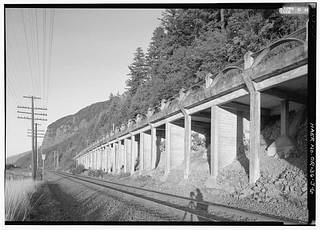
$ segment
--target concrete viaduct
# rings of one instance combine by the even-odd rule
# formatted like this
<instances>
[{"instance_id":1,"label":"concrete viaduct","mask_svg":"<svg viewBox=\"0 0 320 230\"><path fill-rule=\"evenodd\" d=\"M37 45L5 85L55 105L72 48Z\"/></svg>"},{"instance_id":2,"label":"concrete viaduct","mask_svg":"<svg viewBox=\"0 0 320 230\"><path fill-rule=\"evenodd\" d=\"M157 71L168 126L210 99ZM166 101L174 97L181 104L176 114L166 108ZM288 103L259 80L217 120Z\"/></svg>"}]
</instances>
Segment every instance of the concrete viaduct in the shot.
<instances>
[{"instance_id":1,"label":"concrete viaduct","mask_svg":"<svg viewBox=\"0 0 320 230\"><path fill-rule=\"evenodd\" d=\"M164 178L169 174L171 169L183 164L184 168L184 180L190 176L191 136L192 131L205 135L210 176L206 183L207 188L214 184L220 169L226 166L236 159L243 146L244 137L249 140L249 182L254 183L260 176L260 163L259 155L261 140L260 131L263 120L270 115L280 114L281 120L281 137L288 137L288 113L292 110L298 110L306 103L307 91L308 60L306 28L303 28L291 35L272 44L256 53L247 52L242 60L237 65L227 67L212 79L209 74L202 85L198 85L186 90L182 89L177 97L170 101L162 100L159 111L150 108L145 116L140 114L134 119L112 131L100 141L77 154L74 158L78 164L82 164L88 169L100 169L110 173L117 174L121 172L140 175L148 173L158 167L160 160L164 166ZM273 54L273 52L288 44L297 44L294 48ZM160 144L163 140L165 144L165 151L160 151Z\"/></svg>"}]
</instances>

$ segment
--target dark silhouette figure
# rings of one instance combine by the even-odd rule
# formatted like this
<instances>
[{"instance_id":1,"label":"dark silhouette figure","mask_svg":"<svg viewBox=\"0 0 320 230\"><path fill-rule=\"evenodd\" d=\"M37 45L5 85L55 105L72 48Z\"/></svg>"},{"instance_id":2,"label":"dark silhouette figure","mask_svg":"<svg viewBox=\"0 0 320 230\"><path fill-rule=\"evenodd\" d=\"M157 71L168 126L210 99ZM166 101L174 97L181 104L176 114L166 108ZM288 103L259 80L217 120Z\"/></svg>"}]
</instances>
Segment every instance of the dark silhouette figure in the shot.
<instances>
[{"instance_id":1,"label":"dark silhouette figure","mask_svg":"<svg viewBox=\"0 0 320 230\"><path fill-rule=\"evenodd\" d=\"M190 198L192 199L194 199L190 201L188 205L188 208L192 209L196 209L196 202L194 201L193 200L196 200L196 197L194 192L190 192ZM190 213L190 221L193 221L193 215L194 214ZM183 219L184 220L186 219L188 212L185 212Z\"/></svg>"},{"instance_id":2,"label":"dark silhouette figure","mask_svg":"<svg viewBox=\"0 0 320 230\"><path fill-rule=\"evenodd\" d=\"M196 205L196 209L203 212L208 212L208 205L206 204L200 203L198 202L203 202L203 195L198 187L196 190L196 201L198 201ZM201 221L205 221L207 220L203 218L204 217L197 216L200 222Z\"/></svg>"},{"instance_id":3,"label":"dark silhouette figure","mask_svg":"<svg viewBox=\"0 0 320 230\"><path fill-rule=\"evenodd\" d=\"M199 188L197 188L196 191L191 191L190 194L190 198L193 199L189 202L188 207L188 208L196 210L201 212L202 213L208 213L208 205L206 204L201 203L204 202L203 197L203 195ZM207 219L197 215L195 217L192 213L191 215L190 213L190 221L207 221ZM187 218L188 214L186 211L183 217L183 220L188 220Z\"/></svg>"}]
</instances>

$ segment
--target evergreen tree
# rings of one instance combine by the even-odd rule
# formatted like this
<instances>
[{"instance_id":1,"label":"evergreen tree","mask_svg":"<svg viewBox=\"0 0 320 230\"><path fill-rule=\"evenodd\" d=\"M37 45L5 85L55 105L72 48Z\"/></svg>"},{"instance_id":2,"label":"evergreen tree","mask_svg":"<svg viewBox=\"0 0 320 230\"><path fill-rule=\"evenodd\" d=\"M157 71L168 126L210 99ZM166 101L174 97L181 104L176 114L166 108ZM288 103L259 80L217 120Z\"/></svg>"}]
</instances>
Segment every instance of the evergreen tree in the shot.
<instances>
[{"instance_id":1,"label":"evergreen tree","mask_svg":"<svg viewBox=\"0 0 320 230\"><path fill-rule=\"evenodd\" d=\"M134 55L133 63L128 67L130 71L129 76L131 77L127 80L126 84L127 84L130 95L133 96L136 92L140 85L143 85L147 78L147 73L148 69L146 65L146 63L145 56L141 47L138 47L135 54Z\"/></svg>"},{"instance_id":2,"label":"evergreen tree","mask_svg":"<svg viewBox=\"0 0 320 230\"><path fill-rule=\"evenodd\" d=\"M157 69L160 63L163 58L164 54L163 53L164 42L166 38L166 35L164 31L163 27L158 27L154 30L153 34L153 38L152 36L150 44L149 46L147 55L146 60L147 65L150 67L150 74L153 75L157 74Z\"/></svg>"}]
</instances>

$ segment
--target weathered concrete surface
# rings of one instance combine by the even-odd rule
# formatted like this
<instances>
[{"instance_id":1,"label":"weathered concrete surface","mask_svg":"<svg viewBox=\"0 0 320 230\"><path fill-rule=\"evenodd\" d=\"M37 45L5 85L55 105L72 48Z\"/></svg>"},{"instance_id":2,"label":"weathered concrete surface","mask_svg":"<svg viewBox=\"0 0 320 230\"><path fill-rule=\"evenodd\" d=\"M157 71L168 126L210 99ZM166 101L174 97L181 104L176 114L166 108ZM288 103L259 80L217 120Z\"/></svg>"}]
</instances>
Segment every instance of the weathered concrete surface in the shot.
<instances>
[{"instance_id":1,"label":"weathered concrete surface","mask_svg":"<svg viewBox=\"0 0 320 230\"><path fill-rule=\"evenodd\" d=\"M145 171L150 170L151 170L151 153L152 155L151 148L151 135L146 133L142 133L144 134L142 135L144 140L143 141L143 152L144 156L143 159L143 163L144 167L143 167Z\"/></svg>"},{"instance_id":2,"label":"weathered concrete surface","mask_svg":"<svg viewBox=\"0 0 320 230\"><path fill-rule=\"evenodd\" d=\"M237 150L237 114L228 111L224 109L218 107L217 109L218 123L219 126L218 131L218 166L219 169L224 167L229 164L236 158Z\"/></svg>"},{"instance_id":3,"label":"weathered concrete surface","mask_svg":"<svg viewBox=\"0 0 320 230\"><path fill-rule=\"evenodd\" d=\"M124 159L125 161L124 157L125 153L124 151L125 149L124 147L124 143L123 145L121 141L120 140L119 151L119 169L121 169L121 171L124 167Z\"/></svg>"},{"instance_id":4,"label":"weathered concrete surface","mask_svg":"<svg viewBox=\"0 0 320 230\"><path fill-rule=\"evenodd\" d=\"M184 136L185 134L184 127L181 127L177 125L171 123L170 128L171 128L170 131L171 132L170 136L171 140L171 147L170 145L171 151L171 169L173 169L182 164L184 160Z\"/></svg>"},{"instance_id":5,"label":"weathered concrete surface","mask_svg":"<svg viewBox=\"0 0 320 230\"><path fill-rule=\"evenodd\" d=\"M126 146L126 172L130 172L131 166L131 139L127 139L125 140Z\"/></svg>"},{"instance_id":6,"label":"weathered concrete surface","mask_svg":"<svg viewBox=\"0 0 320 230\"><path fill-rule=\"evenodd\" d=\"M135 140L133 143L133 164L134 162L133 166L134 170L135 171L139 164L139 159L140 145L138 140Z\"/></svg>"}]
</instances>

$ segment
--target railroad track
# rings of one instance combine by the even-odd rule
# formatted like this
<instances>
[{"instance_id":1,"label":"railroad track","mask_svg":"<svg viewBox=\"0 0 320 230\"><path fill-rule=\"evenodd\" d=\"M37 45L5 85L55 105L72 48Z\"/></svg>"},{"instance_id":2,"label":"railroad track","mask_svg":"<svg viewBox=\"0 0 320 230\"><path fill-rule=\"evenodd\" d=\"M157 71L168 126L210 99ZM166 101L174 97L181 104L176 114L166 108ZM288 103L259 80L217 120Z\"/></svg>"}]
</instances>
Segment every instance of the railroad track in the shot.
<instances>
[{"instance_id":1,"label":"railroad track","mask_svg":"<svg viewBox=\"0 0 320 230\"><path fill-rule=\"evenodd\" d=\"M239 208L230 207L225 205L204 201L194 200L188 197L181 196L148 189L113 182L86 176L81 176L63 172L48 171L63 177L76 179L79 183L83 183L83 182L95 185L111 190L145 200L146 200L187 213L197 216L200 221L213 222L237 222L241 221L250 222L272 222L273 224L298 225L303 225L308 223L275 216L256 212ZM188 207L186 202L189 202L194 201L201 207L205 207L205 209L193 209Z\"/></svg>"}]
</instances>

